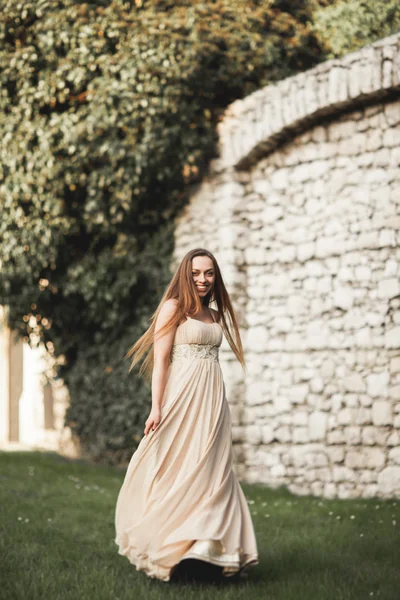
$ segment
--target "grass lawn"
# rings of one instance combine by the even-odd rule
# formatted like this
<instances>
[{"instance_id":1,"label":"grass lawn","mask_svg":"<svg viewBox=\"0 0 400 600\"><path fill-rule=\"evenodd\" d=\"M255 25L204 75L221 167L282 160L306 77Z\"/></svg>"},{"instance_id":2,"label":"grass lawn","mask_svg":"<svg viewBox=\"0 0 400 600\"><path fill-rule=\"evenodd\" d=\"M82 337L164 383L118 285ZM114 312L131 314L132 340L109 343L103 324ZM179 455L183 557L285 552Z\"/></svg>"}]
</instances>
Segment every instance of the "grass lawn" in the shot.
<instances>
[{"instance_id":1,"label":"grass lawn","mask_svg":"<svg viewBox=\"0 0 400 600\"><path fill-rule=\"evenodd\" d=\"M1 563L0 599L7 600L160 600L180 598L184 600L208 600L212 593L217 600L365 600L371 598L382 600L400 600L400 501L375 499L343 500L327 500L308 496L296 497L283 488L273 490L260 486L242 486L248 499L257 536L260 564L249 569L247 578L214 582L163 582L149 578L130 564L126 557L118 555L114 539L114 512L117 495L126 470L89 465L80 461L70 461L54 453L0 452L0 541Z\"/></svg>"}]
</instances>

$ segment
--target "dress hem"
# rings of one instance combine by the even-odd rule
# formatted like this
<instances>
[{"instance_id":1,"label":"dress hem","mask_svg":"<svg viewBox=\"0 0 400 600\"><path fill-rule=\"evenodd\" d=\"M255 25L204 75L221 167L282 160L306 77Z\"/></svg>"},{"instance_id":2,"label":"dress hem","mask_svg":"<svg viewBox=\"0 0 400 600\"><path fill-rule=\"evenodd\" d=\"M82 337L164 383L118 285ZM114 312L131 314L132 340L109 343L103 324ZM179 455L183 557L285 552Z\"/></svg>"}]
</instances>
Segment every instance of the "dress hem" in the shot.
<instances>
[{"instance_id":1,"label":"dress hem","mask_svg":"<svg viewBox=\"0 0 400 600\"><path fill-rule=\"evenodd\" d=\"M165 567L155 562L145 553L141 553L136 549L131 546L122 549L119 542L115 539L115 543L119 546L118 554L128 557L129 562L135 566L137 571L144 571L147 576L158 579L165 582L169 582L176 568L186 559L193 559L200 560L207 563L222 567L222 575L225 577L230 577L247 570L250 566L259 565L258 554L241 554L241 560L231 561L216 557L190 551L186 552L178 562L170 567Z\"/></svg>"}]
</instances>

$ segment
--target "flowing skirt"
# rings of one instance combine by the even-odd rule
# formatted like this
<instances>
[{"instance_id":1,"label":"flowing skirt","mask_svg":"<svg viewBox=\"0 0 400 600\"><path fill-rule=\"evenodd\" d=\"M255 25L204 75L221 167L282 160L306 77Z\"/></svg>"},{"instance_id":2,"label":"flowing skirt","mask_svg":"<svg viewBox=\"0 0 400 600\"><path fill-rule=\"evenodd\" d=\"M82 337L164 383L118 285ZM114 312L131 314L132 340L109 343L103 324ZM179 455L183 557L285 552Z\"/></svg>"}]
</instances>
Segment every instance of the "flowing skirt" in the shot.
<instances>
[{"instance_id":1,"label":"flowing skirt","mask_svg":"<svg viewBox=\"0 0 400 600\"><path fill-rule=\"evenodd\" d=\"M162 403L161 420L156 430L143 437L131 459L117 501L115 517L116 536L115 543L119 546L118 553L127 557L137 570L144 570L148 576L168 581L179 562L187 558L199 559L222 567L222 575L232 575L258 562L256 539L250 514L245 496L233 470L233 459L230 409L226 397L220 363L209 360L181 360L171 362Z\"/></svg>"}]
</instances>

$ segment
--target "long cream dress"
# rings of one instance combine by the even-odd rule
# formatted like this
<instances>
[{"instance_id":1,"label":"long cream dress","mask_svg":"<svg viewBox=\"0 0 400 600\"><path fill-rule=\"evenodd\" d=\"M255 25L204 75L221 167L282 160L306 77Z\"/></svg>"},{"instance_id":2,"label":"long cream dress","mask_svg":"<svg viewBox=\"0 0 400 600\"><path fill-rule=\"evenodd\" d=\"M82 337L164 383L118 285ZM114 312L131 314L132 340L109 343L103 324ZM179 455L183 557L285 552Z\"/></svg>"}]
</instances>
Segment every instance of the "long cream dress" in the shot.
<instances>
[{"instance_id":1,"label":"long cream dress","mask_svg":"<svg viewBox=\"0 0 400 600\"><path fill-rule=\"evenodd\" d=\"M127 557L137 570L144 570L148 576L169 582L174 569L182 559L193 558L221 566L223 575L230 576L259 562L255 535L249 510L243 491L232 468L233 460L231 429L231 416L218 357L223 335L220 325L216 322L209 324L189 318L176 329L162 402L161 420L157 428L142 439L132 457L117 499L115 518L116 535L115 542L119 547L118 553Z\"/></svg>"}]
</instances>

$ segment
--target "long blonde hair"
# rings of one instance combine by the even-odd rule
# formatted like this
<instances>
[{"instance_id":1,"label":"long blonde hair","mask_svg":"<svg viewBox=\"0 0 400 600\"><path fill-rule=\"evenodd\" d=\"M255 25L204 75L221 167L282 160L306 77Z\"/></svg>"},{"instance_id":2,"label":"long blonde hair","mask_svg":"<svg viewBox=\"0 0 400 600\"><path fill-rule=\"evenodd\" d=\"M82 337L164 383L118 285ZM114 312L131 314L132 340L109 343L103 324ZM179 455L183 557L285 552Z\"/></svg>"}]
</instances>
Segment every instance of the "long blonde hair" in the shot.
<instances>
[{"instance_id":1,"label":"long blonde hair","mask_svg":"<svg viewBox=\"0 0 400 600\"><path fill-rule=\"evenodd\" d=\"M161 336L180 323L185 315L195 315L202 310L202 304L208 307L211 302L215 302L217 306L220 325L231 348L242 366L246 368L242 344L235 312L221 275L217 261L211 252L202 248L197 248L190 251L185 255L172 278L156 310L150 318L151 325L129 350L124 358L132 358L129 372L148 353L139 370L139 375L151 380L154 363L154 346L155 328L158 315L164 302L170 299L177 299L177 308L174 314L166 324L157 331L157 336ZM205 296L202 302L197 292L192 275L192 259L197 256L206 256L212 259L215 276L213 288L211 292Z\"/></svg>"}]
</instances>

